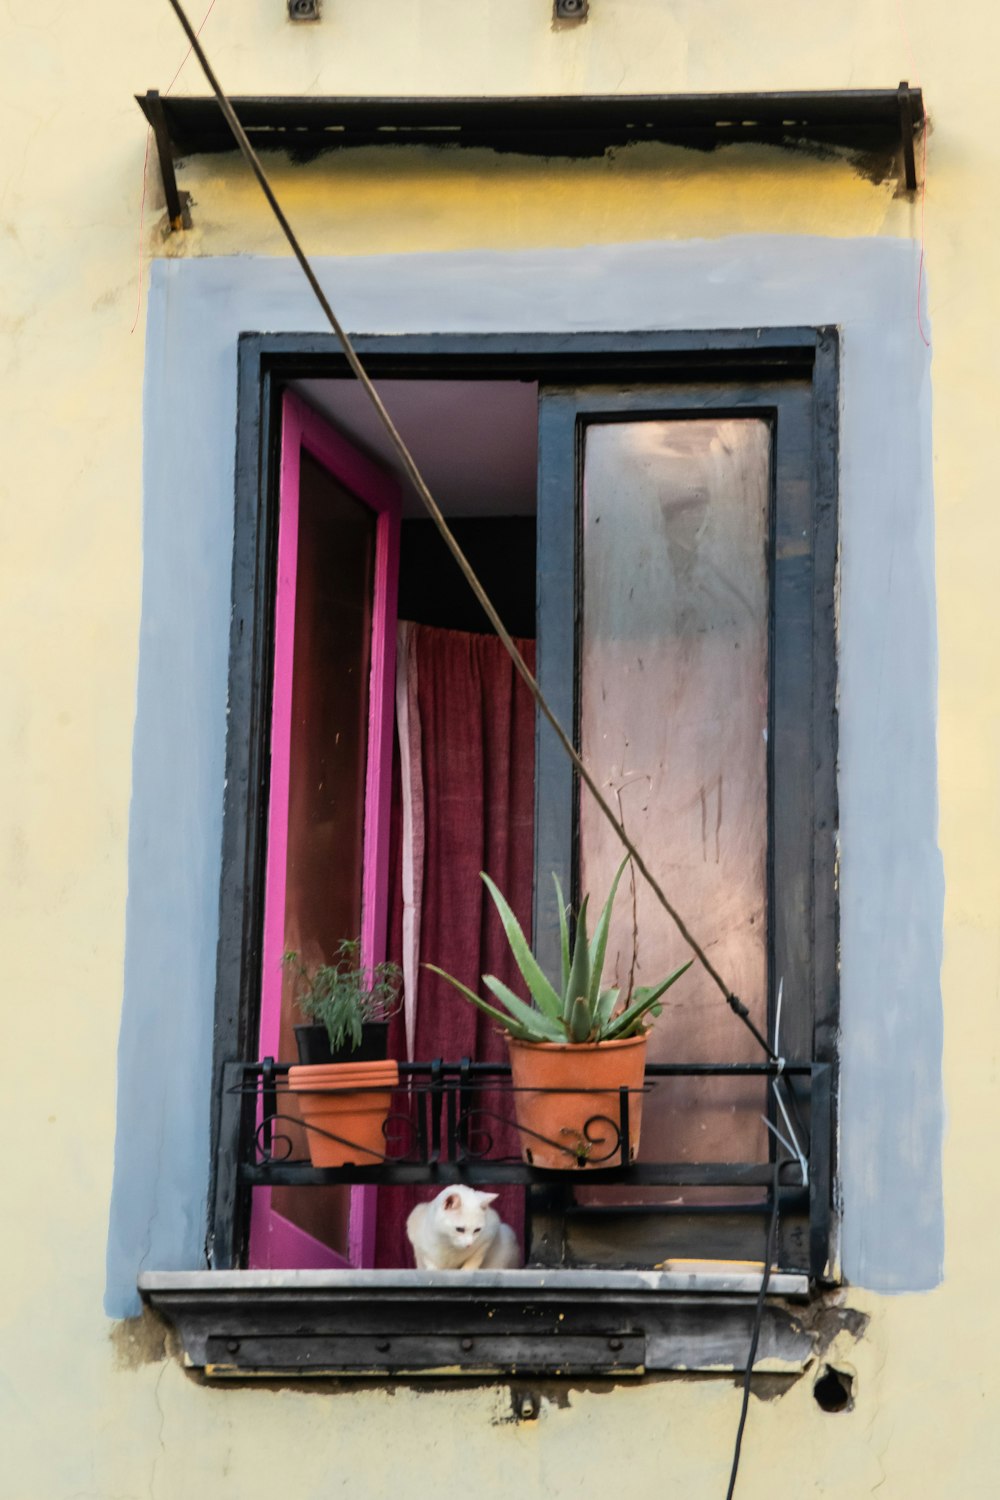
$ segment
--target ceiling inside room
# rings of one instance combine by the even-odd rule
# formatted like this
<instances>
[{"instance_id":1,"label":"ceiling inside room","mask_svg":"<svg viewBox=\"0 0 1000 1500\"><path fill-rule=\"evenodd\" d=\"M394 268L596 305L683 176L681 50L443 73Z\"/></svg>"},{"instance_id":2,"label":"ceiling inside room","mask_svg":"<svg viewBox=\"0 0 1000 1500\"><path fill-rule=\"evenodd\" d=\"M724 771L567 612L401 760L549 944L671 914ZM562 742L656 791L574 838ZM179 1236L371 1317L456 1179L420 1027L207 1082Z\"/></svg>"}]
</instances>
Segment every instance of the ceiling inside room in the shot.
<instances>
[{"instance_id":1,"label":"ceiling inside room","mask_svg":"<svg viewBox=\"0 0 1000 1500\"><path fill-rule=\"evenodd\" d=\"M527 381L394 380L377 381L377 389L442 511L453 516L526 515L535 513L537 450L537 384ZM343 435L400 478L404 488L404 517L422 516L425 511L407 479L366 393L354 378L301 380L292 387L312 408L327 418Z\"/></svg>"}]
</instances>

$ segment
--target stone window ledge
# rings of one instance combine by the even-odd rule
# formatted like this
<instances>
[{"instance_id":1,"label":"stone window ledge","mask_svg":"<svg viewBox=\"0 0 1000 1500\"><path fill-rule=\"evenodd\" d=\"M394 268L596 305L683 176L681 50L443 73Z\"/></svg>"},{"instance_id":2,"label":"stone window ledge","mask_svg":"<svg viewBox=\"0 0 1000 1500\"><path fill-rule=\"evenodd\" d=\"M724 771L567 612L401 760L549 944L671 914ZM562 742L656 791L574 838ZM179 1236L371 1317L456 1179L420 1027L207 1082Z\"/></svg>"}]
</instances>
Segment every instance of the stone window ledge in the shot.
<instances>
[{"instance_id":1,"label":"stone window ledge","mask_svg":"<svg viewBox=\"0 0 1000 1500\"><path fill-rule=\"evenodd\" d=\"M760 1283L760 1266L699 1263L655 1271L538 1270L461 1272L393 1271L252 1271L146 1272L138 1280L140 1295L178 1329L186 1364L213 1379L263 1377L468 1378L509 1375L625 1377L680 1370L737 1373L745 1370ZM814 1355L814 1336L796 1303L809 1298L808 1277L775 1271L770 1278L755 1369L763 1373L798 1374Z\"/></svg>"}]
</instances>

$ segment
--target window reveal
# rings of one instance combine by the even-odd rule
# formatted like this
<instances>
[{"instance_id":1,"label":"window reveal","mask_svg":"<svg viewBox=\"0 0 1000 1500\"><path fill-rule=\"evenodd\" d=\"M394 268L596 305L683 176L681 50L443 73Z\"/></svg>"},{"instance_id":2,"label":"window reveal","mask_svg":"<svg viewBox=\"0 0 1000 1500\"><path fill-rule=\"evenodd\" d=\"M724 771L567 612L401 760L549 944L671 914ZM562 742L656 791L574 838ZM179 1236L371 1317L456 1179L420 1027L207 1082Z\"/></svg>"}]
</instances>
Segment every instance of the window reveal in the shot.
<instances>
[{"instance_id":1,"label":"window reveal","mask_svg":"<svg viewBox=\"0 0 1000 1500\"><path fill-rule=\"evenodd\" d=\"M817 930L816 877L832 873L832 858L811 856L818 788L809 784L814 713L832 683L832 528L811 529L820 431L803 367L813 359L812 349L779 379L711 382L655 387L571 387L540 382L539 531L539 670L543 685L565 723L576 720L585 755L593 761L609 723L627 724L638 759L654 757L660 735L690 718L692 733L674 739L668 758L685 766L684 786L665 780L646 805L647 830L629 820L632 763L615 747L598 776L625 782L622 810L641 846L667 860L664 882L709 944L720 929L733 950L719 966L762 1018L780 972L795 994L781 1048L789 1056L809 1057L816 1020L827 1023L835 997L828 930L818 951L810 939ZM542 730L539 741L536 823L536 934L554 931L549 871L556 868L574 890L605 885L600 866L614 851L595 837L592 820ZM592 712L602 669L594 647L608 621L646 630L661 603L648 670L656 679L656 691L638 694L642 712L636 717L626 673L606 670L603 691L614 688L610 710ZM665 1253L662 1225L651 1236L631 1220L626 1229L563 1244L569 1263L642 1264ZM745 1035L713 995L699 1005L683 1045L719 1059L742 1056ZM671 1159L714 1159L691 1131L691 1092L704 1104L707 1085L672 1085L674 1103L663 1108L664 1136L678 1142ZM742 665L714 675L715 714L700 714L707 673L686 673L676 643L689 628L702 637L702 657L730 649ZM747 1247L757 1231L752 1215L707 1236L673 1217L670 1252ZM727 511L734 530L716 554L693 547L707 538L691 518L697 510ZM726 848L726 774L742 785L735 848ZM787 807L776 808L773 796L775 743L792 785ZM760 1159L764 1127L751 1125L739 1155L717 1141L721 1156ZM828 778L823 811L832 830L830 734L821 727L818 757ZM670 869L671 831L686 831L679 862L690 888L686 899ZM718 620L694 612L707 577L715 578ZM597 541L598 508L611 500L617 523L608 543ZM792 1227L783 1248L784 1264L802 1264L802 1229ZM620 573L639 567L645 597L627 599ZM761 1100L759 1085L743 1085L739 1106L748 1118ZM802 645L818 619L821 639L816 664ZM631 948L631 916L621 903L619 946ZM700 776L707 746L725 768ZM716 855L725 888L712 900L711 884ZM829 916L831 886L821 878L822 920ZM643 554L651 534L662 544L659 559ZM638 961L659 970L660 957L643 950ZM733 1083L727 1094L719 1116L732 1111ZM649 459L670 457L673 475ZM710 1015L711 1042L697 1023ZM811 570L821 544L819 584ZM818 584L829 590L814 609ZM683 584L698 585L686 600Z\"/></svg>"}]
</instances>

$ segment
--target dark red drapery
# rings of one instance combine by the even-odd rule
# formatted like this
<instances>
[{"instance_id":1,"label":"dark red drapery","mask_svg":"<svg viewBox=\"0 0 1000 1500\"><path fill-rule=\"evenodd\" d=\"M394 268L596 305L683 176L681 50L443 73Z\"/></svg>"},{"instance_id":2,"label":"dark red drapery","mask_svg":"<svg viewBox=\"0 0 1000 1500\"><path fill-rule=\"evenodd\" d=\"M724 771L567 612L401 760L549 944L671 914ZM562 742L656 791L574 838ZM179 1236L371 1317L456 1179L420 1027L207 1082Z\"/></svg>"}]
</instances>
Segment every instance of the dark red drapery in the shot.
<instances>
[{"instance_id":1,"label":"dark red drapery","mask_svg":"<svg viewBox=\"0 0 1000 1500\"><path fill-rule=\"evenodd\" d=\"M480 975L489 971L525 994L493 904L478 874L484 869L497 882L529 935L533 878L534 712L531 697L516 675L501 642L496 637L411 625L410 656L417 680L410 699L419 715L424 847L419 954L421 962L433 962L481 993ZM504 1040L492 1022L435 975L420 970L413 1057L507 1061ZM412 1254L405 1236L405 1219L414 1204L435 1195L430 1189L380 1188L376 1264L380 1267L412 1266ZM400 778L396 764L388 953L396 962L402 962L402 911ZM523 1230L523 1188L505 1188L494 1206L521 1237ZM517 1157L520 1149L514 1128L491 1121L492 1155ZM401 1014L392 1022L391 1056L407 1056L404 1020ZM534 666L534 640L517 642L529 665Z\"/></svg>"}]
</instances>

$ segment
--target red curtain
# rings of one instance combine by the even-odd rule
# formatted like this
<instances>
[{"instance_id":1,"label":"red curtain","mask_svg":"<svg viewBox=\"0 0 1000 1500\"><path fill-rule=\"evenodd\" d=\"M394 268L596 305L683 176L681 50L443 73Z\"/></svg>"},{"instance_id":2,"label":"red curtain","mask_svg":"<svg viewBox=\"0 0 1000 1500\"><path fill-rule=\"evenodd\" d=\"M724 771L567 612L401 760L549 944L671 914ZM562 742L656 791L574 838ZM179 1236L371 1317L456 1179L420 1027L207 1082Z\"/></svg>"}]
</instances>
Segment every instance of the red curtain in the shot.
<instances>
[{"instance_id":1,"label":"red curtain","mask_svg":"<svg viewBox=\"0 0 1000 1500\"><path fill-rule=\"evenodd\" d=\"M421 903L419 960L433 962L481 993L481 974L493 972L524 996L525 992L494 907L478 872L486 870L501 888L529 936L533 880L534 714L532 699L516 674L501 643L496 637L411 625L410 659L414 664L421 747L424 851L422 884L415 898ZM494 1023L433 974L420 969L413 1058L419 1060L472 1058L478 1061L506 1061L506 1046ZM435 1196L434 1190L397 1187L379 1189L376 1266L413 1266L412 1252L405 1236L405 1219L415 1203ZM394 796L389 952L398 963L402 957L401 809L398 757ZM504 1188L494 1206L521 1237L524 1232L523 1188ZM519 1157L518 1135L510 1125L489 1120L493 1156ZM404 1020L401 1014L392 1022L391 1056L407 1057ZM517 642L530 666L534 666L534 640ZM507 1116L502 1100L486 1098L484 1104Z\"/></svg>"}]
</instances>

